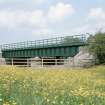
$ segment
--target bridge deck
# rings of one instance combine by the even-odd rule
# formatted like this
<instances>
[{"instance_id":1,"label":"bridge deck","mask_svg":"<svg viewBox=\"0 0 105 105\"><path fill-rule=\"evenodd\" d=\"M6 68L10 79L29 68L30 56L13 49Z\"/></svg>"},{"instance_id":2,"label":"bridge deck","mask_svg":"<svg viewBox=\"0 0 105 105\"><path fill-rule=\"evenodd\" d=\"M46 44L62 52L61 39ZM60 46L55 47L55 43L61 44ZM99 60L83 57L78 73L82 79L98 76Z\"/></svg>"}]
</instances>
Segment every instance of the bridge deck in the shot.
<instances>
[{"instance_id":1,"label":"bridge deck","mask_svg":"<svg viewBox=\"0 0 105 105\"><path fill-rule=\"evenodd\" d=\"M17 43L7 44L1 45L1 49L2 51L11 50L15 50L26 49L41 48L56 47L57 46L61 47L59 46L66 46L70 45L68 46L78 45L79 46L84 45L85 40L85 38L86 40L85 35L76 35L74 36L59 37L55 38L40 40L33 41L21 42Z\"/></svg>"}]
</instances>

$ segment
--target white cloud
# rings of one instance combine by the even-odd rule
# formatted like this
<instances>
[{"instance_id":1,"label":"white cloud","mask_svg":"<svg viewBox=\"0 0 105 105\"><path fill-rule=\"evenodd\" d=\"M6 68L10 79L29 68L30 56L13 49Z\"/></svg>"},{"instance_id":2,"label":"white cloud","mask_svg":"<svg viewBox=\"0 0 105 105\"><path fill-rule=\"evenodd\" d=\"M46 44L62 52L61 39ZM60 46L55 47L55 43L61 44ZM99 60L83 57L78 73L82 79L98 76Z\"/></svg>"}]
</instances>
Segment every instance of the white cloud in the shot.
<instances>
[{"instance_id":1,"label":"white cloud","mask_svg":"<svg viewBox=\"0 0 105 105\"><path fill-rule=\"evenodd\" d=\"M84 34L88 33L93 34L100 30L101 27L98 26L98 24L86 23L88 24L84 24L76 27L71 30L72 34L74 32L75 35L76 33L79 34ZM101 24L101 26L102 26L102 25Z\"/></svg>"},{"instance_id":2,"label":"white cloud","mask_svg":"<svg viewBox=\"0 0 105 105\"><path fill-rule=\"evenodd\" d=\"M40 27L44 27L48 24L47 23L46 17L43 11L39 10L35 12L33 12L31 13L30 20L29 20L32 25L39 25Z\"/></svg>"},{"instance_id":3,"label":"white cloud","mask_svg":"<svg viewBox=\"0 0 105 105\"><path fill-rule=\"evenodd\" d=\"M51 21L59 21L70 15L72 15L74 13L74 9L72 5L70 4L59 3L54 6L52 6L49 8L48 15L48 19Z\"/></svg>"},{"instance_id":4,"label":"white cloud","mask_svg":"<svg viewBox=\"0 0 105 105\"><path fill-rule=\"evenodd\" d=\"M28 10L9 10L11 9L0 10L0 28L6 29L5 28L12 30L10 29L14 30L19 29L27 29L25 30L29 29L32 33L33 34L38 34L38 35L43 33L44 34L52 33L53 28L52 24L50 23L56 23L55 25L57 24L56 22L62 21L67 17L71 16L74 12L74 10L71 4L58 3L54 6L51 6L48 10L47 12L46 12L42 10L26 11ZM37 1L35 0L34 0L32 1ZM42 0L44 1L46 0Z\"/></svg>"},{"instance_id":5,"label":"white cloud","mask_svg":"<svg viewBox=\"0 0 105 105\"><path fill-rule=\"evenodd\" d=\"M33 11L29 12L31 11L18 10L12 11L14 10L1 10L0 13L0 26L3 27L11 27L13 28L17 26L29 26L27 25L37 28L46 28L48 24L49 20L51 22L57 21L56 22L60 20L60 21L64 19L66 17L70 15L74 12L74 10L71 4L57 3L59 4L54 5L56 6L51 6L46 14L43 10L37 10ZM34 0L32 1L36 1L38 0Z\"/></svg>"},{"instance_id":6,"label":"white cloud","mask_svg":"<svg viewBox=\"0 0 105 105\"><path fill-rule=\"evenodd\" d=\"M104 30L105 32L105 27L104 29L105 25L105 11L101 8L92 8L88 11L90 12L88 13L86 18L84 22L85 23L83 23L80 25L76 27L75 27L72 29L71 30L72 33L76 33L80 34L85 33L94 33L100 30L101 28L103 32Z\"/></svg>"},{"instance_id":7,"label":"white cloud","mask_svg":"<svg viewBox=\"0 0 105 105\"><path fill-rule=\"evenodd\" d=\"M105 11L101 8L91 8L89 11L88 16L87 14L86 20L84 24L76 28L75 31L79 32L83 32L87 33L88 32L93 33L99 31L100 29L104 29L105 25Z\"/></svg>"},{"instance_id":8,"label":"white cloud","mask_svg":"<svg viewBox=\"0 0 105 105\"><path fill-rule=\"evenodd\" d=\"M45 2L47 0L32 0L32 2L36 3L40 3L38 4Z\"/></svg>"},{"instance_id":9,"label":"white cloud","mask_svg":"<svg viewBox=\"0 0 105 105\"><path fill-rule=\"evenodd\" d=\"M25 0L0 0L0 3L10 3L8 2L12 3L10 2L14 3L21 2L19 3L23 2L24 2L24 3L29 1L30 2L38 3L42 3L47 0L30 0L32 1L28 0L27 1Z\"/></svg>"},{"instance_id":10,"label":"white cloud","mask_svg":"<svg viewBox=\"0 0 105 105\"><path fill-rule=\"evenodd\" d=\"M105 11L101 8L93 8L91 9L90 10L90 11L88 15L89 18L94 19L105 19Z\"/></svg>"},{"instance_id":11,"label":"white cloud","mask_svg":"<svg viewBox=\"0 0 105 105\"><path fill-rule=\"evenodd\" d=\"M105 29L104 26L105 28L105 23L97 22L87 21L89 22L87 22L83 24L73 28L72 30L71 28L71 32L74 34L83 34L84 32L84 34L88 33L93 34L100 30L100 28L102 32L103 30L105 33Z\"/></svg>"},{"instance_id":12,"label":"white cloud","mask_svg":"<svg viewBox=\"0 0 105 105\"><path fill-rule=\"evenodd\" d=\"M37 10L33 12L21 11L0 11L0 26L5 27L12 27L13 28L17 26L25 25L29 25L37 27L42 27L46 26L46 19L45 19L43 11L39 10Z\"/></svg>"}]
</instances>

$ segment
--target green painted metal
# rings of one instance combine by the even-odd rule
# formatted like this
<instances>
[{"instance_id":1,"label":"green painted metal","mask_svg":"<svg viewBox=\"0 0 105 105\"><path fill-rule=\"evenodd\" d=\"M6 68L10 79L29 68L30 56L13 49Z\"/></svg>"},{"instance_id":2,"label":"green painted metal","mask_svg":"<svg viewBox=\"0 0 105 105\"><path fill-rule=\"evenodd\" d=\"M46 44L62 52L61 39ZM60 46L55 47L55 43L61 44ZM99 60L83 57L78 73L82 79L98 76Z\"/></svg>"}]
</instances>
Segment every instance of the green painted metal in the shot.
<instances>
[{"instance_id":1,"label":"green painted metal","mask_svg":"<svg viewBox=\"0 0 105 105\"><path fill-rule=\"evenodd\" d=\"M35 41L23 42L10 44L6 44L1 46L2 54L3 57L6 58L32 58L37 56L40 57L61 57L59 56L64 57L72 57L76 55L79 51L79 46L84 46L85 44L85 39L84 41L85 37L83 35L79 35L77 36L69 36L69 38L73 39L77 38L79 39L79 43L78 41L73 41L73 40L66 42L64 42L65 38L65 37L54 38L50 39L39 40Z\"/></svg>"},{"instance_id":2,"label":"green painted metal","mask_svg":"<svg viewBox=\"0 0 105 105\"><path fill-rule=\"evenodd\" d=\"M58 56L67 57L71 57L75 56L78 52L79 46L74 46L70 47L68 46L66 47L58 47L54 48L56 47L52 48L48 48L36 49L32 50L34 49L27 49L17 50L3 51L2 52L3 55L1 55L5 58L29 58L38 57L36 56L41 57L58 57L56 56L60 57Z\"/></svg>"}]
</instances>

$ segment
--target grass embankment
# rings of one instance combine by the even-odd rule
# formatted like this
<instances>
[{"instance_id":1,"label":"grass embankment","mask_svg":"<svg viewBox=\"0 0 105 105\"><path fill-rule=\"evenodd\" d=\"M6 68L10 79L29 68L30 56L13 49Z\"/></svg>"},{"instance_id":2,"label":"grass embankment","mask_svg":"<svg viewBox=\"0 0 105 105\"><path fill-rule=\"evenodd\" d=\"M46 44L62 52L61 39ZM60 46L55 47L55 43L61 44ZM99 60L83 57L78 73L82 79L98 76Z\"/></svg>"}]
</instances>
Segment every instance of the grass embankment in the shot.
<instances>
[{"instance_id":1,"label":"grass embankment","mask_svg":"<svg viewBox=\"0 0 105 105\"><path fill-rule=\"evenodd\" d=\"M63 69L63 68L60 70L40 69L41 70L26 70L23 68L18 68L4 67L0 67L0 105L105 105L105 66L100 66L94 68L82 70L83 69L75 70Z\"/></svg>"}]
</instances>

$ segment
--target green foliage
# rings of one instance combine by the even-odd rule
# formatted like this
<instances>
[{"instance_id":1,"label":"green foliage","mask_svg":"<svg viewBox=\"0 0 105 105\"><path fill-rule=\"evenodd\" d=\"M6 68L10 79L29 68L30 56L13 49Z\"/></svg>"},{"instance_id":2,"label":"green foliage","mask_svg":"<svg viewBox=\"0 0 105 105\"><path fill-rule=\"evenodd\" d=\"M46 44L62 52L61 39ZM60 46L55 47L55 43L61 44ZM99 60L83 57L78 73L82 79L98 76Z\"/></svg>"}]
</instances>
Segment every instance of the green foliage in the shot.
<instances>
[{"instance_id":1,"label":"green foliage","mask_svg":"<svg viewBox=\"0 0 105 105\"><path fill-rule=\"evenodd\" d=\"M98 59L100 64L105 63L105 33L99 32L94 35L96 36L90 36L88 40L89 44L89 48L90 52L92 52Z\"/></svg>"}]
</instances>

